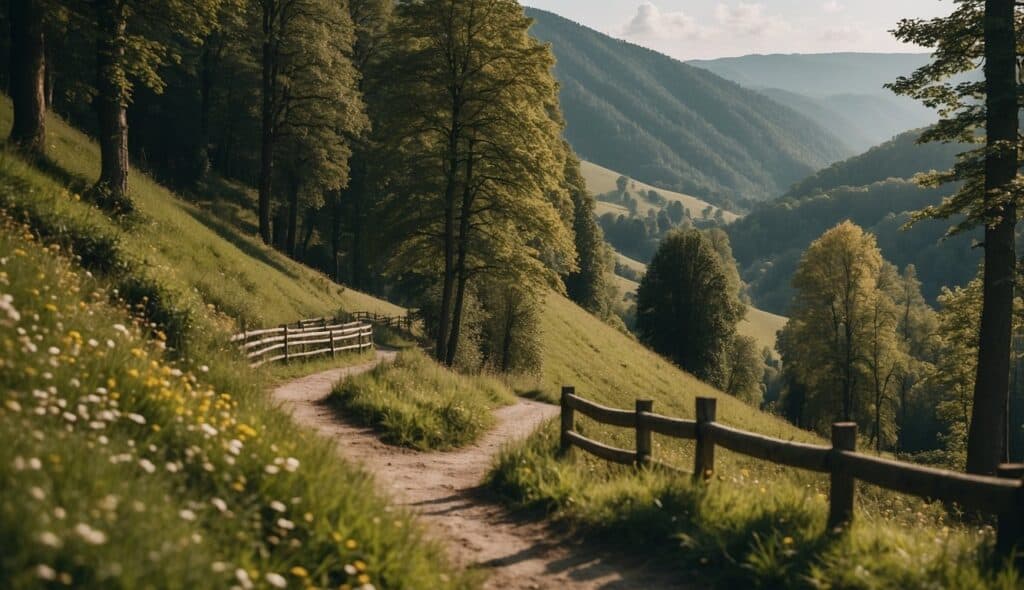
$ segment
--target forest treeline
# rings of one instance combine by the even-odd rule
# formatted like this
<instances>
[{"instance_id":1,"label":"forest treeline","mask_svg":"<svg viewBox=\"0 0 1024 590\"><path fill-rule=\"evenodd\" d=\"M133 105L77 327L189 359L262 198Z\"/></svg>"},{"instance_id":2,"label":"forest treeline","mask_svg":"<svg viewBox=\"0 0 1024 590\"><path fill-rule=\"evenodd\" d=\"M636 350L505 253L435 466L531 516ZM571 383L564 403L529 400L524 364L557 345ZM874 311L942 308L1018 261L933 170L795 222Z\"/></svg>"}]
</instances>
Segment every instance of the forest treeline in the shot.
<instances>
[{"instance_id":1,"label":"forest treeline","mask_svg":"<svg viewBox=\"0 0 1024 590\"><path fill-rule=\"evenodd\" d=\"M942 221L922 221L906 232L904 227L914 212L939 202L954 192L956 186L926 187L914 181L915 175L952 168L957 155L970 147L962 142L918 144L923 129L905 133L856 157L834 164L796 184L781 198L758 206L747 215L726 227L738 263L752 300L760 308L786 316L793 294L790 281L802 252L822 233L843 220L850 220L874 234L883 255L900 268L914 264L926 298L934 305L944 286L965 284L972 279L981 253L970 248L971 241L979 239L978 231L947 237L948 224Z\"/></svg>"},{"instance_id":2,"label":"forest treeline","mask_svg":"<svg viewBox=\"0 0 1024 590\"><path fill-rule=\"evenodd\" d=\"M45 159L45 106L99 138L103 171L85 197L120 215L132 215L129 160L180 191L197 195L232 194L252 212L253 228L264 242L346 284L389 296L423 312L438 360L465 368L528 371L539 367L537 307L547 288L565 292L593 313L611 318L607 279L612 263L572 149L566 144L551 51L528 34L531 22L514 0L350 0L199 0L195 2L112 0L84 3L56 0L5 0L2 7L12 31L33 31L30 36L5 39L11 67L6 81L15 103L15 143Z\"/></svg>"}]
</instances>

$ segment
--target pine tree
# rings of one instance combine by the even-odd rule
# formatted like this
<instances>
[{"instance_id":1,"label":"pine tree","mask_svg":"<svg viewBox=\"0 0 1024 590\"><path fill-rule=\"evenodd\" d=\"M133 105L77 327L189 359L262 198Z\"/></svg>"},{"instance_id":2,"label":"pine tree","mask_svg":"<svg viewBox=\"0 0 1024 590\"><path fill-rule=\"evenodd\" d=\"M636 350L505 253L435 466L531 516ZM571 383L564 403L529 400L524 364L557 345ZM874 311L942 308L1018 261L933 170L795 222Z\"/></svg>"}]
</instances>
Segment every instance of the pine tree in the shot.
<instances>
[{"instance_id":1,"label":"pine tree","mask_svg":"<svg viewBox=\"0 0 1024 590\"><path fill-rule=\"evenodd\" d=\"M608 247L594 214L595 204L593 197L587 192L585 182L580 171L578 158L571 154L566 158L565 176L573 203L573 226L579 270L568 275L564 279L568 296L583 308L600 317L605 318L611 313L611 302L608 295L609 291Z\"/></svg>"},{"instance_id":2,"label":"pine tree","mask_svg":"<svg viewBox=\"0 0 1024 590\"><path fill-rule=\"evenodd\" d=\"M1019 97L1017 74L1017 13L1015 0L958 0L953 14L933 20L903 20L895 32L898 39L934 49L932 62L890 85L896 92L917 98L940 111L943 120L923 134L921 141L960 141L971 144L983 141L986 146L961 155L953 170L928 176L925 181L932 186L955 181L964 183L953 198L920 213L917 218L946 218L963 215L953 232L983 224L985 271L973 407L967 453L967 472L991 475L1007 456L1007 416L1016 258L1015 229L1017 225ZM983 66L984 80L964 82L952 79L956 75L974 72Z\"/></svg>"}]
</instances>

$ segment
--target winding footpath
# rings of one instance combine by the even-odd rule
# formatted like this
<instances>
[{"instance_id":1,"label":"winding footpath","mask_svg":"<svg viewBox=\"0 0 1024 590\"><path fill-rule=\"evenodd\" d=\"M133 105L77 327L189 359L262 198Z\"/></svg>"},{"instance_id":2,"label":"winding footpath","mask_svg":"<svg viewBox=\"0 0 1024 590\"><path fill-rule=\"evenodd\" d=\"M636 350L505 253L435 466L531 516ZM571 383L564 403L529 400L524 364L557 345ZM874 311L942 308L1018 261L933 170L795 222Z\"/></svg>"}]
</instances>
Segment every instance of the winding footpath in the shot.
<instances>
[{"instance_id":1,"label":"winding footpath","mask_svg":"<svg viewBox=\"0 0 1024 590\"><path fill-rule=\"evenodd\" d=\"M680 587L639 566L616 563L539 522L529 522L513 517L506 510L482 497L478 487L496 454L504 444L526 436L547 419L558 415L558 407L527 400L496 410L497 426L474 445L456 451L422 453L381 443L372 430L346 422L324 403L335 383L345 378L365 372L381 363L393 360L396 352L378 351L375 361L362 365L326 371L286 383L273 391L274 400L292 414L296 423L336 442L339 454L375 474L379 487L396 502L417 512L431 536L445 544L455 562L461 567L480 568L488 573L485 589L570 589L574 590L653 589Z\"/></svg>"}]
</instances>

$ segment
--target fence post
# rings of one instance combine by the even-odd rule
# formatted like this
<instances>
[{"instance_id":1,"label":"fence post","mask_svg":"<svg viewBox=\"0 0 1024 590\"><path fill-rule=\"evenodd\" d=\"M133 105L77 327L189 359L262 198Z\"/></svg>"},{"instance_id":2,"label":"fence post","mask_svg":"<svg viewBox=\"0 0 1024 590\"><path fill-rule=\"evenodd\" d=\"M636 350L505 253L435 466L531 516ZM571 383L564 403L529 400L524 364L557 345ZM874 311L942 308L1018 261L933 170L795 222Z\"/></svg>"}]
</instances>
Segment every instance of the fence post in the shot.
<instances>
[{"instance_id":1,"label":"fence post","mask_svg":"<svg viewBox=\"0 0 1024 590\"><path fill-rule=\"evenodd\" d=\"M635 400L636 424L635 423L636 436L636 463L637 467L642 467L650 464L652 452L652 435L650 430L642 420L641 415L642 412L653 412L653 400Z\"/></svg>"},{"instance_id":2,"label":"fence post","mask_svg":"<svg viewBox=\"0 0 1024 590\"><path fill-rule=\"evenodd\" d=\"M857 424L852 422L845 422L832 424L832 451L830 459L830 483L828 529L833 530L843 527L853 519L855 492L855 478L847 472L840 454L844 451L856 451Z\"/></svg>"},{"instance_id":3,"label":"fence post","mask_svg":"<svg viewBox=\"0 0 1024 590\"><path fill-rule=\"evenodd\" d=\"M575 394L575 388L572 386L563 386L561 392L561 424L560 449L562 453L568 452L571 447L571 443L568 437L568 433L574 429L574 410L569 404L569 396Z\"/></svg>"},{"instance_id":4,"label":"fence post","mask_svg":"<svg viewBox=\"0 0 1024 590\"><path fill-rule=\"evenodd\" d=\"M330 350L332 358L335 358L336 354L335 344L334 331L333 329L329 329Z\"/></svg>"},{"instance_id":5,"label":"fence post","mask_svg":"<svg viewBox=\"0 0 1024 590\"><path fill-rule=\"evenodd\" d=\"M284 326L284 362L287 363L289 362L289 329L287 323Z\"/></svg>"},{"instance_id":6,"label":"fence post","mask_svg":"<svg viewBox=\"0 0 1024 590\"><path fill-rule=\"evenodd\" d=\"M1024 487L1017 493L1020 498L1011 511L998 514L997 529L997 538L996 549L998 554L1003 557L1010 557L1016 551L1024 551ZM997 476L1001 478L1012 479L1020 481L1024 478L1024 464L1000 464L997 469ZM1024 560L1024 556L1018 554L1015 558L1016 565L1020 566Z\"/></svg>"},{"instance_id":7,"label":"fence post","mask_svg":"<svg viewBox=\"0 0 1024 590\"><path fill-rule=\"evenodd\" d=\"M707 425L716 421L716 407L717 399L698 397L696 401L696 444L694 460L694 480L710 479L714 471L714 443L708 432Z\"/></svg>"}]
</instances>

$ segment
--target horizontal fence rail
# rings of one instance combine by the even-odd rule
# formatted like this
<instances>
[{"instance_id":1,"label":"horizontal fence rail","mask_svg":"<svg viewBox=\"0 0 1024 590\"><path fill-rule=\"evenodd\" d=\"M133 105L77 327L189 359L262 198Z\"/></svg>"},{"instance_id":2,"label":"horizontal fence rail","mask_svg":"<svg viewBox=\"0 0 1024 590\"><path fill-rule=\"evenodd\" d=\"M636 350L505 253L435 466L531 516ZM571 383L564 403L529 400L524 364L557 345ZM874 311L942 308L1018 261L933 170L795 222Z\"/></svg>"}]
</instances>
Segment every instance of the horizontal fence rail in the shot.
<instances>
[{"instance_id":1,"label":"horizontal fence rail","mask_svg":"<svg viewBox=\"0 0 1024 590\"><path fill-rule=\"evenodd\" d=\"M954 503L962 509L997 515L997 551L1003 555L1010 555L1024 547L1024 464L1001 464L996 477L971 475L902 462L856 452L857 426L853 423L833 423L831 446L809 444L773 438L724 425L716 421L716 399L696 398L696 420L680 419L653 413L653 401L638 400L633 411L604 406L577 396L573 387L563 387L561 398L561 449L563 453L575 447L613 463L664 467L679 471L652 459L651 433L695 442L693 477L697 480L708 479L714 472L716 446L751 457L778 464L830 475L828 529L842 528L853 519L856 480L928 500ZM603 424L634 429L636 434L636 450L618 448L587 438L575 430L576 412Z\"/></svg>"},{"instance_id":2,"label":"horizontal fence rail","mask_svg":"<svg viewBox=\"0 0 1024 590\"><path fill-rule=\"evenodd\" d=\"M412 314L408 313L403 316L379 314L374 312L359 311L351 314L352 320L368 323L389 328L412 335L414 319Z\"/></svg>"},{"instance_id":3,"label":"horizontal fence rail","mask_svg":"<svg viewBox=\"0 0 1024 590\"><path fill-rule=\"evenodd\" d=\"M323 317L303 320L273 328L245 331L233 336L230 341L238 347L253 368L272 362L289 362L293 360L329 355L333 357L340 352L368 350L373 347L373 325L362 321L347 322Z\"/></svg>"}]
</instances>

